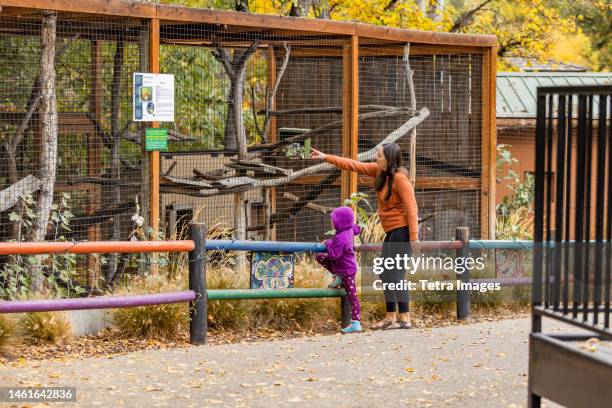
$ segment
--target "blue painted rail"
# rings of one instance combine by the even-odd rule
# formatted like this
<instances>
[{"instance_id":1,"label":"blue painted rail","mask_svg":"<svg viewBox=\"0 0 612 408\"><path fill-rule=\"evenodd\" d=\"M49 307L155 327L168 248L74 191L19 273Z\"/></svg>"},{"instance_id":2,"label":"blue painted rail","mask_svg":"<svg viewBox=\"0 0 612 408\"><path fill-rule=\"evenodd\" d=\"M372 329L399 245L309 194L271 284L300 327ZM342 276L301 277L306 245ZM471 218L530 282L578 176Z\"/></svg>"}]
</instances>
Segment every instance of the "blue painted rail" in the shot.
<instances>
[{"instance_id":1,"label":"blue painted rail","mask_svg":"<svg viewBox=\"0 0 612 408\"><path fill-rule=\"evenodd\" d=\"M206 250L220 250L270 252L299 252L316 253L325 252L325 246L323 243L303 242L261 241L237 240L206 240ZM469 240L469 249L518 249L533 250L533 241L521 240ZM425 241L421 242L421 247L423 251L443 250L444 249L454 250L461 247L461 241L451 240L453 241ZM357 246L357 252L371 252L380 251L382 247L382 243L370 243Z\"/></svg>"}]
</instances>

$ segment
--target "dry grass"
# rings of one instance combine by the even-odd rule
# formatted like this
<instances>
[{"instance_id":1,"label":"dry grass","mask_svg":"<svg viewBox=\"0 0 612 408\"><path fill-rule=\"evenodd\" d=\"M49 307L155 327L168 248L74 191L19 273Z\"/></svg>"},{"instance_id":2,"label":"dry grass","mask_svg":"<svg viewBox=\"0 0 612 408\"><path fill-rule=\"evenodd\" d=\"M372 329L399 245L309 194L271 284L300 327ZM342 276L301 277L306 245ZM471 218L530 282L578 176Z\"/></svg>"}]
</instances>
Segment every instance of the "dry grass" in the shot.
<instances>
[{"instance_id":1,"label":"dry grass","mask_svg":"<svg viewBox=\"0 0 612 408\"><path fill-rule=\"evenodd\" d=\"M12 319L6 316L0 314L0 349L1 349L9 344L11 338L14 333L15 329L15 325Z\"/></svg>"},{"instance_id":2,"label":"dry grass","mask_svg":"<svg viewBox=\"0 0 612 408\"><path fill-rule=\"evenodd\" d=\"M60 312L36 312L34 313L27 313L23 315L19 321L19 328L23 337L50 343L56 343L61 340L65 340L72 337L72 332L70 324L64 314Z\"/></svg>"},{"instance_id":3,"label":"dry grass","mask_svg":"<svg viewBox=\"0 0 612 408\"><path fill-rule=\"evenodd\" d=\"M188 309L184 303L176 303L142 307L115 309L112 315L114 323L123 337L137 337L159 339L176 339L189 322ZM121 289L118 294L136 294L159 293L184 290L185 282L170 279L166 276L159 274L141 278L135 278L128 286Z\"/></svg>"},{"instance_id":4,"label":"dry grass","mask_svg":"<svg viewBox=\"0 0 612 408\"><path fill-rule=\"evenodd\" d=\"M208 320L211 328L226 329L235 329L239 328L250 329L267 328L279 330L311 330L323 321L336 318L339 314L338 299L309 298L307 299L276 299L221 301L210 301L208 309ZM304 257L297 261L294 269L295 287L325 287L330 276L313 261L311 257ZM231 269L224 267L208 268L207 275L207 288L212 289L226 289L249 288L249 283L248 275L236 276Z\"/></svg>"}]
</instances>

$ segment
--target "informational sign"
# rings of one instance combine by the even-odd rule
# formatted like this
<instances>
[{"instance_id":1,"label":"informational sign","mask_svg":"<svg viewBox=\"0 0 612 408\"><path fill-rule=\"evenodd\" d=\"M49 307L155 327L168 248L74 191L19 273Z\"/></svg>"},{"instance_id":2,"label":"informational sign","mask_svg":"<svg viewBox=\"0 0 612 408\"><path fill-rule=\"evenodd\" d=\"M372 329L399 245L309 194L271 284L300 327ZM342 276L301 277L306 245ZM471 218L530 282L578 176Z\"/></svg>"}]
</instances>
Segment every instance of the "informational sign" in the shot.
<instances>
[{"instance_id":1,"label":"informational sign","mask_svg":"<svg viewBox=\"0 0 612 408\"><path fill-rule=\"evenodd\" d=\"M168 130L163 128L147 128L145 131L145 150L148 151L167 150L168 140Z\"/></svg>"},{"instance_id":2,"label":"informational sign","mask_svg":"<svg viewBox=\"0 0 612 408\"><path fill-rule=\"evenodd\" d=\"M174 75L168 74L134 73L133 76L134 89L133 96L133 121L151 122L155 121L162 122L174 122Z\"/></svg>"}]
</instances>

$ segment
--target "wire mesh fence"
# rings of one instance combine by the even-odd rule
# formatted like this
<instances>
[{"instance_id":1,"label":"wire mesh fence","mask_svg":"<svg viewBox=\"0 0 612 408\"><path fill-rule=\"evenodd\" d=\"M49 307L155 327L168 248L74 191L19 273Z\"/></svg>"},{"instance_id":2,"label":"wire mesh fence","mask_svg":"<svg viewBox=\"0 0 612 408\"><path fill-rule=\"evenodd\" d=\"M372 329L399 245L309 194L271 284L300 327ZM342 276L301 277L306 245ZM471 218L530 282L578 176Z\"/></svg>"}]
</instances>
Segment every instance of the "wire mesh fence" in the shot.
<instances>
[{"instance_id":1,"label":"wire mesh fence","mask_svg":"<svg viewBox=\"0 0 612 408\"><path fill-rule=\"evenodd\" d=\"M351 49L351 35L320 31L304 31L288 23L284 29L243 25L161 20L158 40L148 19L58 11L54 41L45 41L44 32L49 20L41 10L6 8L0 17L0 130L5 148L0 151L0 241L32 239L44 186L43 166L54 162L56 175L44 240L111 240L183 238L186 224L192 220L204 221L218 238L241 238L271 240L320 241L331 228L328 214L343 201L341 172L308 158L304 153L309 145L330 154L341 155L350 141L346 112L352 108L356 113L358 154L370 151L425 107L430 115L416 127L416 157L410 157L410 133L404 131L395 140L403 148L405 166L416 163L416 185L423 239L452 239L456 226L470 226L472 237L478 238L486 215L482 213L482 179L484 122L483 56L488 48L410 45L408 60L404 59L407 43L359 36L359 49ZM160 234L155 234L148 227L149 204L154 203L150 189L151 163L143 145L145 124L132 121L133 73L151 71L152 58L159 58L160 72L175 75L175 121L159 124L168 130L168 150L161 153L159 194ZM77 261L78 280L94 287L102 279L107 282L155 261L147 257L110 255L103 263L91 256ZM57 101L57 158L48 155L42 128L46 87L40 80L45 68L43 54L52 44L55 55L51 71L55 74L54 94ZM358 106L351 107L350 71L345 63L351 52L358 52ZM369 215L377 209L371 181L360 177L356 191L368 193ZM413 110L407 71L413 69L416 106ZM151 40L160 42L159 55L153 54Z\"/></svg>"}]
</instances>

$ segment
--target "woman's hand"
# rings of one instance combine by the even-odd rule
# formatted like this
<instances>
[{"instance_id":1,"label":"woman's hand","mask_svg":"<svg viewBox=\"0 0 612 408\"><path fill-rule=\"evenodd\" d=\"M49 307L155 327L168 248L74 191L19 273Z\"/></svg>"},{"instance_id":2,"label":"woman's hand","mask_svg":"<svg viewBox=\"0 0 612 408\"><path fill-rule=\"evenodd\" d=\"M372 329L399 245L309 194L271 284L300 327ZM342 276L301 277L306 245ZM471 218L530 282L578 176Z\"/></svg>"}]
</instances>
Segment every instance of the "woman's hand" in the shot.
<instances>
[{"instance_id":1,"label":"woman's hand","mask_svg":"<svg viewBox=\"0 0 612 408\"><path fill-rule=\"evenodd\" d=\"M310 157L312 159L325 160L326 156L326 154L319 151L313 148L311 148L311 152Z\"/></svg>"},{"instance_id":2,"label":"woman's hand","mask_svg":"<svg viewBox=\"0 0 612 408\"><path fill-rule=\"evenodd\" d=\"M420 241L410 241L410 245L412 252L411 256L413 257L417 257L421 255L421 245Z\"/></svg>"}]
</instances>

